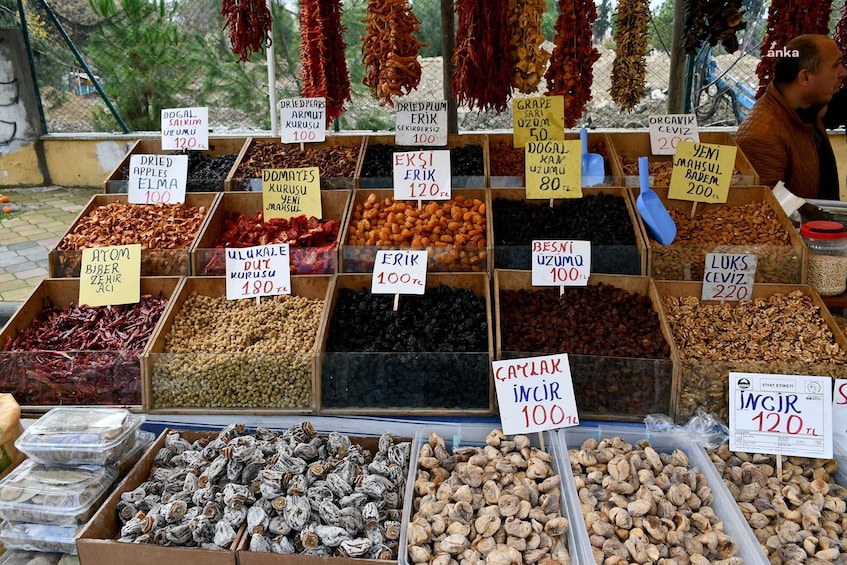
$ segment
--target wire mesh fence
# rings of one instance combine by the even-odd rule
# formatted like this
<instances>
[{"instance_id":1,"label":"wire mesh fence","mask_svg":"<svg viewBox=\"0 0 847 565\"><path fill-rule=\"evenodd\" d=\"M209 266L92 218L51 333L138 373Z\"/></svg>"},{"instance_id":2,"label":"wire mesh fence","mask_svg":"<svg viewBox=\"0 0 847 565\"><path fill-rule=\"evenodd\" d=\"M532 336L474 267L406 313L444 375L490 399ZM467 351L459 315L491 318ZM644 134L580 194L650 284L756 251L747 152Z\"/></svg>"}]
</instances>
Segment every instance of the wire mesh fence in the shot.
<instances>
[{"instance_id":1,"label":"wire mesh fence","mask_svg":"<svg viewBox=\"0 0 847 565\"><path fill-rule=\"evenodd\" d=\"M225 32L220 0L124 0L117 4L109 0L53 0L49 6L42 0L24 0L26 19L48 132L120 131L124 124L129 131L158 130L160 108L208 106L212 132L250 132L270 129L267 62L264 53L255 54L248 63L238 63ZM592 31L600 57L593 67L592 97L578 125L590 127L647 127L647 115L667 112L673 9L673 0L652 3L647 58L646 95L631 112L621 112L610 96L616 10L613 0L596 0L598 18ZM687 73L691 80L688 106L702 125L735 125L745 116L758 86L756 69L769 6L768 0L744 0L746 28L739 35L740 48L734 53L708 46L690 58ZM362 40L367 0L344 0L346 59L351 79L352 99L336 125L339 130L393 130L393 111L375 101L363 83ZM275 0L272 6L274 21L273 51L278 99L300 95L300 45L298 4L292 0ZM421 21L419 37L425 44L421 51L422 77L418 88L402 99L411 101L444 99L441 15L441 0L414 0L412 9ZM511 128L511 112L481 112L459 107L458 124L461 131ZM558 11L556 0L547 0L547 10L541 23L548 49L552 50ZM17 0L0 0L0 25L18 24ZM833 1L832 26L843 13L845 0ZM98 91L102 91L115 108L113 112ZM543 79L538 94L547 90Z\"/></svg>"}]
</instances>

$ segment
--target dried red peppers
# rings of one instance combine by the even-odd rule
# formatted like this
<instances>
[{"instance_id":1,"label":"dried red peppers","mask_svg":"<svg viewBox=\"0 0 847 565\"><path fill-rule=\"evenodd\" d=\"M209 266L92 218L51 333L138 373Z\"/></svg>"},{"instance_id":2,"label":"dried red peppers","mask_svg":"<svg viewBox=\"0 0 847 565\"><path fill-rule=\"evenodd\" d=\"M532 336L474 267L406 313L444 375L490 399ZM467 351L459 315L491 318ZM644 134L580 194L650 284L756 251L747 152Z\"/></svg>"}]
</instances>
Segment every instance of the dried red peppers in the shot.
<instances>
[{"instance_id":1,"label":"dried red peppers","mask_svg":"<svg viewBox=\"0 0 847 565\"><path fill-rule=\"evenodd\" d=\"M239 56L239 61L243 62L248 61L251 54L260 51L271 44L272 17L265 0L222 0L221 15L225 17L224 29L229 28L229 36L233 52Z\"/></svg>"},{"instance_id":2,"label":"dried red peppers","mask_svg":"<svg viewBox=\"0 0 847 565\"><path fill-rule=\"evenodd\" d=\"M300 0L301 59L303 85L301 91L302 97L326 97L327 122L328 126L343 113L345 102L351 101L351 85L345 55L344 30L341 22L342 0Z\"/></svg>"}]
</instances>

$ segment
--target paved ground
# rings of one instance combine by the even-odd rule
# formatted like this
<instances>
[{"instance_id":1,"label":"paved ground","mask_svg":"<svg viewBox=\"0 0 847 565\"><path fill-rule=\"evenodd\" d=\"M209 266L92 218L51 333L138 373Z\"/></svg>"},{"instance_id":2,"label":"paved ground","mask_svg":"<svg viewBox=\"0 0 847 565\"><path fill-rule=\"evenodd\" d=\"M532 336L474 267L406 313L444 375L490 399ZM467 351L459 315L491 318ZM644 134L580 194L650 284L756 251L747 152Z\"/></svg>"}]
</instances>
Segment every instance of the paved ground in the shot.
<instances>
[{"instance_id":1,"label":"paved ground","mask_svg":"<svg viewBox=\"0 0 847 565\"><path fill-rule=\"evenodd\" d=\"M58 242L93 195L103 190L95 188L69 188L50 186L34 188L0 188L0 195L9 196L9 203L0 205L0 310L9 310L25 300L40 281L49 275L48 253ZM14 210L9 214L2 212L6 205Z\"/></svg>"}]
</instances>

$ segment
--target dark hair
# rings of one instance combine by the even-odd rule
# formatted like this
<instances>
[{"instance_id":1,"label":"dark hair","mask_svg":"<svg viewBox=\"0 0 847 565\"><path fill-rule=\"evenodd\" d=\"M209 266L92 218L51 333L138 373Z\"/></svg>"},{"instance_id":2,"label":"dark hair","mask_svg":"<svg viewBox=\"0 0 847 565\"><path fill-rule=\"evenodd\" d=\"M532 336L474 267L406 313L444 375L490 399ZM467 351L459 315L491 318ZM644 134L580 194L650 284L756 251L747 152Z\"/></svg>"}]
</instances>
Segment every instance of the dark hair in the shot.
<instances>
[{"instance_id":1,"label":"dark hair","mask_svg":"<svg viewBox=\"0 0 847 565\"><path fill-rule=\"evenodd\" d=\"M820 65L820 49L817 35L800 35L792 40L785 46L785 51L791 52L796 51L799 56L786 56L778 57L774 64L774 74L773 83L778 84L788 84L795 80L801 70L806 69L812 73L817 73Z\"/></svg>"}]
</instances>

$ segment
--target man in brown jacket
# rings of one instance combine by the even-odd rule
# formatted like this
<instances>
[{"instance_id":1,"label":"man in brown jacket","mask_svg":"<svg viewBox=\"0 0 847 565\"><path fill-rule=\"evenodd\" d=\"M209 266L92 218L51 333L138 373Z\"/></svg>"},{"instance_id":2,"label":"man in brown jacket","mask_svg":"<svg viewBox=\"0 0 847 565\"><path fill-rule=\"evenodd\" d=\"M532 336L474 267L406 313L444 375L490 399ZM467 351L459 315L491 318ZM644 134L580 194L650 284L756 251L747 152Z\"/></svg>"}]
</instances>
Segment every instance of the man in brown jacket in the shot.
<instances>
[{"instance_id":1,"label":"man in brown jacket","mask_svg":"<svg viewBox=\"0 0 847 565\"><path fill-rule=\"evenodd\" d=\"M822 111L839 88L847 72L841 62L841 52L834 40L822 35L804 35L791 40L775 63L773 81L740 126L736 138L738 145L750 161L764 185L772 187L781 179L795 195L805 198L839 199L839 183L836 163L829 139L821 120Z\"/></svg>"}]
</instances>

